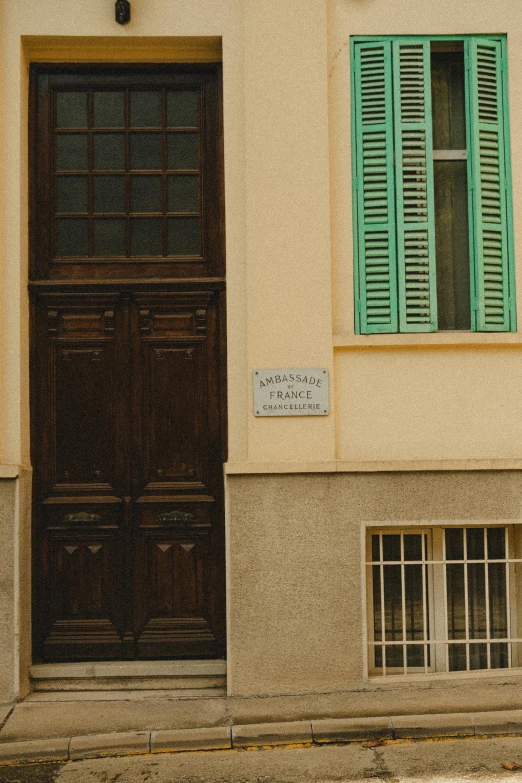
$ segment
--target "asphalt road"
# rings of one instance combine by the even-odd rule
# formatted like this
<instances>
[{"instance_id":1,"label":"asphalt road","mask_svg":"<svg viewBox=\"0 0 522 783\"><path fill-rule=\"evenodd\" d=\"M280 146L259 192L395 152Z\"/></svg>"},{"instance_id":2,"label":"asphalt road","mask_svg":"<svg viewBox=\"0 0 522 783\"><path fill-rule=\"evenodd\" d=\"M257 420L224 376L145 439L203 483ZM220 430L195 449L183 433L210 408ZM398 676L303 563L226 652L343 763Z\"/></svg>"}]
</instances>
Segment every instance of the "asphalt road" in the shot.
<instances>
[{"instance_id":1,"label":"asphalt road","mask_svg":"<svg viewBox=\"0 0 522 783\"><path fill-rule=\"evenodd\" d=\"M163 754L78 761L64 763L0 767L0 783L334 783L455 783L511 781L522 783L522 737L508 738L391 743L370 748L357 745L261 750L253 751ZM501 763L520 763L520 769L512 771L502 768Z\"/></svg>"}]
</instances>

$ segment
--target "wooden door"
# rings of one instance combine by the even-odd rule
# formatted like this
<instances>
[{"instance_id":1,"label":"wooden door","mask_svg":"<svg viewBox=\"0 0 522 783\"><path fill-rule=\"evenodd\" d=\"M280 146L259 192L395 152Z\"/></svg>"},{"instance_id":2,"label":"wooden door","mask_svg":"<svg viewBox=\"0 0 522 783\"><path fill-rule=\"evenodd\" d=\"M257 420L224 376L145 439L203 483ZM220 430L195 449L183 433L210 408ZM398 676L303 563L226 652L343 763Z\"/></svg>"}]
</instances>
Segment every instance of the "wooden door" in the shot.
<instances>
[{"instance_id":1,"label":"wooden door","mask_svg":"<svg viewBox=\"0 0 522 783\"><path fill-rule=\"evenodd\" d=\"M41 69L33 72L33 164L31 397L34 482L34 655L40 660L78 660L223 656L224 652L224 562L222 466L224 458L224 284L221 221L219 74L217 68L147 69ZM122 154L96 161L96 147L115 137ZM169 157L169 145L189 148L191 158L176 164ZM132 163L136 138L139 148L161 150ZM121 95L119 115L111 100Z\"/></svg>"}]
</instances>

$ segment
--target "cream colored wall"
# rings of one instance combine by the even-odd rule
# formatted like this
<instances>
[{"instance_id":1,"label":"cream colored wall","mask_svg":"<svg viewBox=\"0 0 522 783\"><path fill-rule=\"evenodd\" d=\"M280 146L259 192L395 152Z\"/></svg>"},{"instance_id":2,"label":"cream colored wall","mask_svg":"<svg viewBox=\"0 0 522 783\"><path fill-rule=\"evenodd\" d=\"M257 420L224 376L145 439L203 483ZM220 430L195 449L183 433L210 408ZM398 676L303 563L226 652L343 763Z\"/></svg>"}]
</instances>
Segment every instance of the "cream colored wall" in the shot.
<instances>
[{"instance_id":1,"label":"cream colored wall","mask_svg":"<svg viewBox=\"0 0 522 783\"><path fill-rule=\"evenodd\" d=\"M327 105L327 19L325 2L294 0L264 0L245 3L245 97L247 232L248 319L247 323L249 371L256 368L332 367L330 236ZM333 417L296 417L254 418L250 391L247 408L249 420L248 458L255 461L329 459L334 455Z\"/></svg>"},{"instance_id":2,"label":"cream colored wall","mask_svg":"<svg viewBox=\"0 0 522 783\"><path fill-rule=\"evenodd\" d=\"M332 368L330 238L327 101L327 3L296 0L239 3L222 0L181 0L174 5L166 0L134 0L132 23L122 28L113 21L113 0L95 0L83 6L51 0L5 0L2 7L6 20L0 33L0 57L8 78L2 84L3 166L2 254L5 354L1 356L0 425L0 462L28 465L27 252L27 61L37 51L36 59L75 59L75 46L53 46L44 37L113 37L116 56L120 39L121 59L133 59L124 48L135 39L149 39L150 60L164 59L163 50L154 51L153 37L222 36L223 43L229 360L229 455L231 460L265 460L328 459L334 456L334 418L253 419L250 384L251 370L258 367L316 366ZM91 59L105 59L94 41ZM43 46L27 38L39 36ZM78 59L90 59L83 49Z\"/></svg>"},{"instance_id":3,"label":"cream colored wall","mask_svg":"<svg viewBox=\"0 0 522 783\"><path fill-rule=\"evenodd\" d=\"M521 335L382 335L370 337L354 335L350 120L350 35L430 35L486 33L508 33L509 102L510 107L518 321L522 319L522 82L522 17L519 3L510 0L493 4L471 0L430 3L425 0L400 0L391 4L385 0L331 0L329 4L329 63L332 195L333 277L336 389L336 457L341 460L457 460L480 459L505 460L522 458L521 424L522 352Z\"/></svg>"},{"instance_id":4,"label":"cream colored wall","mask_svg":"<svg viewBox=\"0 0 522 783\"><path fill-rule=\"evenodd\" d=\"M521 26L515 23L519 4L506 0L497 5L447 2L436 8L423 0L404 0L391 8L385 0L307 0L228 2L221 0L179 1L174 8L168 0L134 0L132 24L122 28L113 21L113 0L95 0L80 9L74 4L6 0L2 6L0 78L2 82L0 213L2 217L1 315L4 339L0 348L0 462L28 465L27 256L27 50L20 45L26 36L110 36L126 45L133 41L171 36L219 36L223 37L229 361L229 460L235 463L284 463L339 460L522 459L522 447L513 446L512 423L518 416L520 335L355 336L353 330L353 262L351 216L349 54L349 35L387 33L449 34L508 31L516 255L522 253L522 78ZM250 372L257 367L329 367L332 375L329 417L253 418ZM469 388L469 395L456 390L454 367L462 365L461 379ZM407 436L397 437L397 429L411 410ZM518 264L518 312L522 315L522 282ZM484 350L481 344L512 345L511 350ZM447 350L431 350L442 342L454 342ZM151 43L150 59L161 56ZM492 395L503 391L502 406ZM403 379L412 370L411 383ZM444 444L438 443L444 428Z\"/></svg>"}]
</instances>

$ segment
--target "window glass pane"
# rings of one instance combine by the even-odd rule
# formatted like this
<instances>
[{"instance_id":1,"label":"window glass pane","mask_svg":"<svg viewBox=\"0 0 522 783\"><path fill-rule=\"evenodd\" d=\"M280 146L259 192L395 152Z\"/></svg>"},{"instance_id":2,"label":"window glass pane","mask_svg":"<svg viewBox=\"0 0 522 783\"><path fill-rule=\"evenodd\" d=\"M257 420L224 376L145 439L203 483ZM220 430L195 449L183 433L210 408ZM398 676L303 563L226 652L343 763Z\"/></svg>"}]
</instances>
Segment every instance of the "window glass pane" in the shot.
<instances>
[{"instance_id":1,"label":"window glass pane","mask_svg":"<svg viewBox=\"0 0 522 783\"><path fill-rule=\"evenodd\" d=\"M125 177L122 175L111 175L107 176L99 175L94 175L94 212L125 212Z\"/></svg>"},{"instance_id":2,"label":"window glass pane","mask_svg":"<svg viewBox=\"0 0 522 783\"><path fill-rule=\"evenodd\" d=\"M59 128L87 127L87 92L58 92L56 95L56 109L57 113L56 124Z\"/></svg>"},{"instance_id":3,"label":"window glass pane","mask_svg":"<svg viewBox=\"0 0 522 783\"><path fill-rule=\"evenodd\" d=\"M483 669L487 668L487 644L469 644L470 660L470 670Z\"/></svg>"},{"instance_id":4,"label":"window glass pane","mask_svg":"<svg viewBox=\"0 0 522 783\"><path fill-rule=\"evenodd\" d=\"M385 631L385 635L386 641L402 641L402 602L401 579L401 565L392 565L383 567L384 577L384 583L383 587L384 599ZM386 665L392 667L403 666L403 652L402 645L386 647Z\"/></svg>"},{"instance_id":5,"label":"window glass pane","mask_svg":"<svg viewBox=\"0 0 522 783\"><path fill-rule=\"evenodd\" d=\"M422 560L422 536L419 534L404 534L404 559L409 561L414 560Z\"/></svg>"},{"instance_id":6,"label":"window glass pane","mask_svg":"<svg viewBox=\"0 0 522 783\"><path fill-rule=\"evenodd\" d=\"M199 178L196 176L173 175L168 177L168 211L175 212L195 212L199 210Z\"/></svg>"},{"instance_id":7,"label":"window glass pane","mask_svg":"<svg viewBox=\"0 0 522 783\"><path fill-rule=\"evenodd\" d=\"M445 530L445 536L446 558L448 560L460 560L464 559L463 536L463 528L449 528Z\"/></svg>"},{"instance_id":8,"label":"window glass pane","mask_svg":"<svg viewBox=\"0 0 522 783\"><path fill-rule=\"evenodd\" d=\"M508 668L508 643L492 643L490 652L491 658L491 669Z\"/></svg>"},{"instance_id":9,"label":"window glass pane","mask_svg":"<svg viewBox=\"0 0 522 783\"><path fill-rule=\"evenodd\" d=\"M181 91L169 92L167 95L167 124L171 127L194 127L199 125L199 90L197 91Z\"/></svg>"},{"instance_id":10,"label":"window glass pane","mask_svg":"<svg viewBox=\"0 0 522 783\"><path fill-rule=\"evenodd\" d=\"M125 219L94 219L94 256L125 256Z\"/></svg>"},{"instance_id":11,"label":"window glass pane","mask_svg":"<svg viewBox=\"0 0 522 783\"><path fill-rule=\"evenodd\" d=\"M88 138L86 134L59 134L56 139L56 166L57 170L86 170L88 167Z\"/></svg>"},{"instance_id":12,"label":"window glass pane","mask_svg":"<svg viewBox=\"0 0 522 783\"><path fill-rule=\"evenodd\" d=\"M93 94L93 101L94 127L124 127L124 92L102 91L95 91Z\"/></svg>"},{"instance_id":13,"label":"window glass pane","mask_svg":"<svg viewBox=\"0 0 522 783\"><path fill-rule=\"evenodd\" d=\"M198 168L198 134L177 133L179 134L168 134L168 169L193 170Z\"/></svg>"},{"instance_id":14,"label":"window glass pane","mask_svg":"<svg viewBox=\"0 0 522 783\"><path fill-rule=\"evenodd\" d=\"M135 175L131 177L131 211L136 212L162 212L162 176Z\"/></svg>"},{"instance_id":15,"label":"window glass pane","mask_svg":"<svg viewBox=\"0 0 522 783\"><path fill-rule=\"evenodd\" d=\"M60 176L56 178L56 208L57 212L88 212L88 178L85 176Z\"/></svg>"},{"instance_id":16,"label":"window glass pane","mask_svg":"<svg viewBox=\"0 0 522 783\"><path fill-rule=\"evenodd\" d=\"M489 606L490 616L490 636L493 638L507 638L507 603L506 580L506 565L498 563L489 563L488 568Z\"/></svg>"},{"instance_id":17,"label":"window glass pane","mask_svg":"<svg viewBox=\"0 0 522 783\"><path fill-rule=\"evenodd\" d=\"M468 210L467 164L465 160L434 160L435 221L438 322L439 330L471 330L470 279Z\"/></svg>"},{"instance_id":18,"label":"window glass pane","mask_svg":"<svg viewBox=\"0 0 522 783\"><path fill-rule=\"evenodd\" d=\"M200 218L170 218L168 226L168 251L169 255L200 255Z\"/></svg>"},{"instance_id":19,"label":"window glass pane","mask_svg":"<svg viewBox=\"0 0 522 783\"><path fill-rule=\"evenodd\" d=\"M101 133L95 135L93 140L94 148L94 168L100 170L106 169L111 170L124 169L124 134L107 134Z\"/></svg>"},{"instance_id":20,"label":"window glass pane","mask_svg":"<svg viewBox=\"0 0 522 783\"><path fill-rule=\"evenodd\" d=\"M450 644L448 647L449 667L449 671L464 671L467 669L466 660L466 644Z\"/></svg>"},{"instance_id":21,"label":"window glass pane","mask_svg":"<svg viewBox=\"0 0 522 783\"><path fill-rule=\"evenodd\" d=\"M447 564L446 569L447 594L448 630L448 639L465 639L466 624L465 611L464 584L464 564Z\"/></svg>"},{"instance_id":22,"label":"window glass pane","mask_svg":"<svg viewBox=\"0 0 522 783\"><path fill-rule=\"evenodd\" d=\"M131 169L135 170L140 169L162 169L162 139L161 134L149 133L131 134Z\"/></svg>"},{"instance_id":23,"label":"window glass pane","mask_svg":"<svg viewBox=\"0 0 522 783\"><path fill-rule=\"evenodd\" d=\"M133 91L130 96L130 125L136 127L159 127L161 124L161 92L153 92Z\"/></svg>"},{"instance_id":24,"label":"window glass pane","mask_svg":"<svg viewBox=\"0 0 522 783\"><path fill-rule=\"evenodd\" d=\"M486 603L485 580L485 564L479 563L470 563L468 566L468 603L469 635L469 639L486 638L487 634L486 621Z\"/></svg>"},{"instance_id":25,"label":"window glass pane","mask_svg":"<svg viewBox=\"0 0 522 783\"><path fill-rule=\"evenodd\" d=\"M466 532L467 548L467 558L472 560L477 559L484 559L484 528L468 528Z\"/></svg>"},{"instance_id":26,"label":"window glass pane","mask_svg":"<svg viewBox=\"0 0 522 783\"><path fill-rule=\"evenodd\" d=\"M434 165L436 263L438 316L438 330L471 330L469 234L467 166L466 160L435 160ZM432 86L433 150L466 150L466 138L464 76L464 57L461 42L458 51L431 51Z\"/></svg>"},{"instance_id":27,"label":"window glass pane","mask_svg":"<svg viewBox=\"0 0 522 783\"><path fill-rule=\"evenodd\" d=\"M379 535L372 535L372 561L380 561L380 552Z\"/></svg>"},{"instance_id":28,"label":"window glass pane","mask_svg":"<svg viewBox=\"0 0 522 783\"><path fill-rule=\"evenodd\" d=\"M157 256L162 255L162 226L163 222L161 218L131 218L131 256Z\"/></svg>"},{"instance_id":29,"label":"window glass pane","mask_svg":"<svg viewBox=\"0 0 522 783\"><path fill-rule=\"evenodd\" d=\"M505 528L487 528L487 536L488 558L491 559L501 559L505 558Z\"/></svg>"},{"instance_id":30,"label":"window glass pane","mask_svg":"<svg viewBox=\"0 0 522 783\"><path fill-rule=\"evenodd\" d=\"M382 539L383 543L383 560L388 561L401 561L401 557L400 534L395 534L393 535L383 535Z\"/></svg>"},{"instance_id":31,"label":"window glass pane","mask_svg":"<svg viewBox=\"0 0 522 783\"><path fill-rule=\"evenodd\" d=\"M374 625L374 641L382 641L382 625L381 602L381 590L380 567L375 565L372 569L372 585ZM377 668L382 667L382 647L374 647L374 661ZM373 536L372 541L378 540L378 536ZM378 555L373 559L378 559ZM373 542L372 549L374 549Z\"/></svg>"},{"instance_id":32,"label":"window glass pane","mask_svg":"<svg viewBox=\"0 0 522 783\"><path fill-rule=\"evenodd\" d=\"M434 149L466 149L464 54L462 50L451 52L432 51L431 58L431 73L433 124L433 143Z\"/></svg>"},{"instance_id":33,"label":"window glass pane","mask_svg":"<svg viewBox=\"0 0 522 783\"><path fill-rule=\"evenodd\" d=\"M79 256L87 256L88 252L88 219L58 219L56 222L56 254L58 257Z\"/></svg>"}]
</instances>

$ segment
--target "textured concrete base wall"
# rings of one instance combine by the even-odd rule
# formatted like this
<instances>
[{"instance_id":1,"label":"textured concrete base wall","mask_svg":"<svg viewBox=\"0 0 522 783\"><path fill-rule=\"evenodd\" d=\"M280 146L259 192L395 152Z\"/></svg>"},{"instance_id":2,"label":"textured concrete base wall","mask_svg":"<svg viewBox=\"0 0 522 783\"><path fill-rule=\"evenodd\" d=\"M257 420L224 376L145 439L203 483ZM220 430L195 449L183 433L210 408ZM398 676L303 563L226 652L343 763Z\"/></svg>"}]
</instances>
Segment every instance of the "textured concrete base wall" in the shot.
<instances>
[{"instance_id":1,"label":"textured concrete base wall","mask_svg":"<svg viewBox=\"0 0 522 783\"><path fill-rule=\"evenodd\" d=\"M12 703L15 699L26 694L29 688L28 671L31 661L31 565L30 542L31 471L21 470L18 479L0 479L0 697L0 705Z\"/></svg>"},{"instance_id":2,"label":"textured concrete base wall","mask_svg":"<svg viewBox=\"0 0 522 783\"><path fill-rule=\"evenodd\" d=\"M516 471L496 472L248 475L227 477L229 541L229 612L228 685L230 695L276 694L365 689L363 627L363 523L384 524L401 522L426 524L522 521L522 474ZM382 695L383 701L392 702L394 697L386 687ZM522 692L515 681L512 704ZM380 708L373 687L372 710Z\"/></svg>"},{"instance_id":3,"label":"textured concrete base wall","mask_svg":"<svg viewBox=\"0 0 522 783\"><path fill-rule=\"evenodd\" d=\"M17 644L18 632L15 590L15 582L16 574L15 559L17 551L16 542L16 501L17 479L1 479L0 484L0 635L0 703L11 702L16 697L15 674L17 667Z\"/></svg>"}]
</instances>

